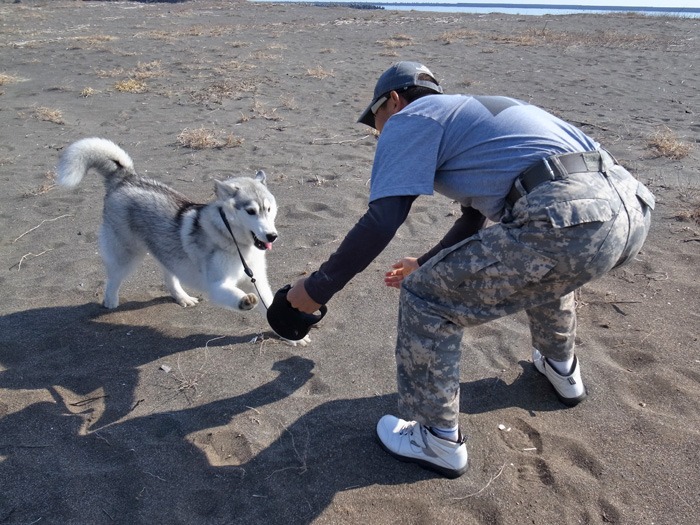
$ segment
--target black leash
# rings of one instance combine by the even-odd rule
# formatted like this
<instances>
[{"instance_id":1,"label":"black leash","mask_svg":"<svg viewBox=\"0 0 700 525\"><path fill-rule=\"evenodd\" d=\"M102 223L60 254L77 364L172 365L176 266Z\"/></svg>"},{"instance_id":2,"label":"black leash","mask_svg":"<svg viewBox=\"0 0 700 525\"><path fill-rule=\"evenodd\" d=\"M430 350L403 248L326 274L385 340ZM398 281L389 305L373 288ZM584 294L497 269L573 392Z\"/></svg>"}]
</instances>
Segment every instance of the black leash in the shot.
<instances>
[{"instance_id":1,"label":"black leash","mask_svg":"<svg viewBox=\"0 0 700 525\"><path fill-rule=\"evenodd\" d=\"M218 209L223 222L231 236L237 249L240 259L244 268L244 272L251 280L251 282L254 286L263 305L266 309L270 308L265 303L259 290L256 283L253 272L246 262L244 258L237 242L231 228L228 220L222 208L220 206Z\"/></svg>"}]
</instances>

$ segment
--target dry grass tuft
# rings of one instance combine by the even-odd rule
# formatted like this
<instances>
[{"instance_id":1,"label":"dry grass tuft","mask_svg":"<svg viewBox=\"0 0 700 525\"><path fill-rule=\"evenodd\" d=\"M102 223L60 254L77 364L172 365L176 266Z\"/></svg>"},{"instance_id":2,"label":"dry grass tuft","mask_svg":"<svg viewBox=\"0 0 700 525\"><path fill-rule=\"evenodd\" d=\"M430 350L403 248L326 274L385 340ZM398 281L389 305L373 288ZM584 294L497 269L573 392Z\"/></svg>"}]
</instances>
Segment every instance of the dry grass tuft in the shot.
<instances>
[{"instance_id":1,"label":"dry grass tuft","mask_svg":"<svg viewBox=\"0 0 700 525\"><path fill-rule=\"evenodd\" d=\"M77 43L84 44L90 47L98 47L102 44L107 42L111 42L117 40L117 38L113 36L107 35L90 35L88 36L81 36L71 37L70 40Z\"/></svg>"},{"instance_id":2,"label":"dry grass tuft","mask_svg":"<svg viewBox=\"0 0 700 525\"><path fill-rule=\"evenodd\" d=\"M388 49L394 49L406 47L412 45L413 41L412 37L407 35L399 34L400 35L395 35L385 40L380 40L376 42Z\"/></svg>"},{"instance_id":3,"label":"dry grass tuft","mask_svg":"<svg viewBox=\"0 0 700 525\"><path fill-rule=\"evenodd\" d=\"M155 30L137 33L133 36L137 38L148 38L165 41L173 42L184 38L199 37L217 37L235 33L235 28L230 26L195 25L190 27L182 29L169 31L163 30Z\"/></svg>"},{"instance_id":4,"label":"dry grass tuft","mask_svg":"<svg viewBox=\"0 0 700 525\"><path fill-rule=\"evenodd\" d=\"M190 93L190 96L193 101L203 103L215 103L220 104L226 99L241 99L245 93L255 92L258 85L257 81L253 79L239 79L235 81L228 79L223 79L210 84L199 91Z\"/></svg>"},{"instance_id":5,"label":"dry grass tuft","mask_svg":"<svg viewBox=\"0 0 700 525\"><path fill-rule=\"evenodd\" d=\"M153 62L143 63L139 62L133 70L126 72L127 78L116 83L114 87L117 91L129 93L144 93L150 90L145 80L162 76L165 74L161 68L161 61L151 61ZM101 70L97 72L98 76L107 77L111 77L121 75L125 73L124 69L115 69L110 71Z\"/></svg>"},{"instance_id":6,"label":"dry grass tuft","mask_svg":"<svg viewBox=\"0 0 700 525\"><path fill-rule=\"evenodd\" d=\"M255 65L243 62L236 60L230 60L226 61L223 61L212 66L212 71L219 75L225 75L230 72L235 71L235 72L248 71L255 69Z\"/></svg>"},{"instance_id":7,"label":"dry grass tuft","mask_svg":"<svg viewBox=\"0 0 700 525\"><path fill-rule=\"evenodd\" d=\"M334 74L332 70L329 71L325 69L320 65L315 68L307 69L307 75L313 78L324 79L330 77L334 77Z\"/></svg>"},{"instance_id":8,"label":"dry grass tuft","mask_svg":"<svg viewBox=\"0 0 700 525\"><path fill-rule=\"evenodd\" d=\"M238 137L231 133L230 133L225 136L224 141L223 148L230 148L237 147L242 145L245 139Z\"/></svg>"},{"instance_id":9,"label":"dry grass tuft","mask_svg":"<svg viewBox=\"0 0 700 525\"><path fill-rule=\"evenodd\" d=\"M455 30L449 31L443 33L437 37L437 41L441 41L445 44L451 44L458 41L471 39L479 37L480 35L477 31L466 29L459 29Z\"/></svg>"},{"instance_id":10,"label":"dry grass tuft","mask_svg":"<svg viewBox=\"0 0 700 525\"><path fill-rule=\"evenodd\" d=\"M700 202L695 204L692 208L682 211L673 217L678 221L681 222L693 222L700 225Z\"/></svg>"},{"instance_id":11,"label":"dry grass tuft","mask_svg":"<svg viewBox=\"0 0 700 525\"><path fill-rule=\"evenodd\" d=\"M124 68L116 68L109 70L95 70L96 75L100 78L112 78L120 76L124 73Z\"/></svg>"},{"instance_id":12,"label":"dry grass tuft","mask_svg":"<svg viewBox=\"0 0 700 525\"><path fill-rule=\"evenodd\" d=\"M630 34L614 31L576 32L565 32L549 31L545 29L537 30L531 29L525 33L525 37L534 43L546 43L570 47L571 46L584 46L600 48L611 48L620 49L641 48L668 43L662 40L657 36L645 33L641 34Z\"/></svg>"},{"instance_id":13,"label":"dry grass tuft","mask_svg":"<svg viewBox=\"0 0 700 525\"><path fill-rule=\"evenodd\" d=\"M64 124L65 122L63 118L62 113L60 110L43 107L39 107L35 109L33 116L39 120L50 122L57 124Z\"/></svg>"},{"instance_id":14,"label":"dry grass tuft","mask_svg":"<svg viewBox=\"0 0 700 525\"><path fill-rule=\"evenodd\" d=\"M283 121L282 117L276 114L276 108L270 109L263 103L258 100L255 100L251 109L251 111L255 117L259 117L271 121Z\"/></svg>"},{"instance_id":15,"label":"dry grass tuft","mask_svg":"<svg viewBox=\"0 0 700 525\"><path fill-rule=\"evenodd\" d=\"M283 107L290 110L295 110L299 108L299 106L296 101L292 96L283 96L279 98Z\"/></svg>"},{"instance_id":16,"label":"dry grass tuft","mask_svg":"<svg viewBox=\"0 0 700 525\"><path fill-rule=\"evenodd\" d=\"M131 93L144 93L148 91L148 87L145 82L136 79L130 78L131 79L124 80L117 82L114 86L115 89L120 92Z\"/></svg>"},{"instance_id":17,"label":"dry grass tuft","mask_svg":"<svg viewBox=\"0 0 700 525\"><path fill-rule=\"evenodd\" d=\"M0 86L20 82L21 79L15 76L6 74L0 73Z\"/></svg>"},{"instance_id":18,"label":"dry grass tuft","mask_svg":"<svg viewBox=\"0 0 700 525\"><path fill-rule=\"evenodd\" d=\"M680 140L674 132L665 126L664 128L658 131L648 142L648 146L653 149L661 156L676 160L686 157L691 152L691 145Z\"/></svg>"},{"instance_id":19,"label":"dry grass tuft","mask_svg":"<svg viewBox=\"0 0 700 525\"><path fill-rule=\"evenodd\" d=\"M108 42L117 40L117 38L113 36L109 35L92 35L90 36L83 36L73 37L74 40L79 41L83 41L92 43L93 42Z\"/></svg>"},{"instance_id":20,"label":"dry grass tuft","mask_svg":"<svg viewBox=\"0 0 700 525\"><path fill-rule=\"evenodd\" d=\"M277 54L270 53L264 50L261 50L250 54L250 59L254 62L261 62L271 60L276 60L281 58L281 55Z\"/></svg>"},{"instance_id":21,"label":"dry grass tuft","mask_svg":"<svg viewBox=\"0 0 700 525\"><path fill-rule=\"evenodd\" d=\"M197 129L189 129L185 128L177 137L178 144L182 147L199 150L208 149L215 149L230 148L239 146L245 141L241 138L237 137L230 133L226 134L202 127Z\"/></svg>"},{"instance_id":22,"label":"dry grass tuft","mask_svg":"<svg viewBox=\"0 0 700 525\"><path fill-rule=\"evenodd\" d=\"M230 42L227 42L226 45L233 48L249 47L251 45L249 42L241 41L234 41Z\"/></svg>"},{"instance_id":23,"label":"dry grass tuft","mask_svg":"<svg viewBox=\"0 0 700 525\"><path fill-rule=\"evenodd\" d=\"M90 87L85 87L81 92L81 97L87 98L96 94L98 91Z\"/></svg>"},{"instance_id":24,"label":"dry grass tuft","mask_svg":"<svg viewBox=\"0 0 700 525\"><path fill-rule=\"evenodd\" d=\"M596 48L613 48L617 49L644 48L663 46L670 43L668 39L657 35L645 34L630 34L617 31L606 31L578 32L568 31L564 32L547 30L546 25L541 29L529 29L521 33L505 34L488 34L468 29L458 29L445 32L438 36L436 40L448 44L466 40L473 40L483 43L489 41L502 44L511 44L520 46L553 45L565 47L572 47L576 46Z\"/></svg>"},{"instance_id":25,"label":"dry grass tuft","mask_svg":"<svg viewBox=\"0 0 700 525\"><path fill-rule=\"evenodd\" d=\"M33 197L45 194L52 190L56 187L55 179L56 175L54 171L47 171L44 176L44 180L36 189L28 191L23 194L23 197Z\"/></svg>"},{"instance_id":26,"label":"dry grass tuft","mask_svg":"<svg viewBox=\"0 0 700 525\"><path fill-rule=\"evenodd\" d=\"M159 77L163 76L165 74L161 68L161 62L157 60L152 62L144 63L138 62L136 69L129 73L129 77L138 80L144 80L152 78Z\"/></svg>"}]
</instances>

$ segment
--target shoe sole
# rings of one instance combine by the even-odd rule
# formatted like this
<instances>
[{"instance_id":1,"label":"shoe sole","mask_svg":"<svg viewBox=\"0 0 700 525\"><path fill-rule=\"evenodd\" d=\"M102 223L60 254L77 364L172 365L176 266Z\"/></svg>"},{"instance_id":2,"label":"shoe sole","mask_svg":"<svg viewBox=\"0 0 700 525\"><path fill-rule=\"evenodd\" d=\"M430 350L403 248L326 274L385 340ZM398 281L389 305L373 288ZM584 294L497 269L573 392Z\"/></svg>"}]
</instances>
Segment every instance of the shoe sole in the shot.
<instances>
[{"instance_id":1,"label":"shoe sole","mask_svg":"<svg viewBox=\"0 0 700 525\"><path fill-rule=\"evenodd\" d=\"M577 405L588 397L588 391L584 386L584 393L576 398L568 398L561 395L552 384L552 387L560 402L568 407L573 407Z\"/></svg>"},{"instance_id":2,"label":"shoe sole","mask_svg":"<svg viewBox=\"0 0 700 525\"><path fill-rule=\"evenodd\" d=\"M449 479L455 479L463 475L468 469L468 464L461 469L456 470L440 466L428 461L404 456L398 454L389 449L381 440L378 435L375 435L377 442L383 450L396 459L405 463L414 463L428 470L436 472Z\"/></svg>"}]
</instances>

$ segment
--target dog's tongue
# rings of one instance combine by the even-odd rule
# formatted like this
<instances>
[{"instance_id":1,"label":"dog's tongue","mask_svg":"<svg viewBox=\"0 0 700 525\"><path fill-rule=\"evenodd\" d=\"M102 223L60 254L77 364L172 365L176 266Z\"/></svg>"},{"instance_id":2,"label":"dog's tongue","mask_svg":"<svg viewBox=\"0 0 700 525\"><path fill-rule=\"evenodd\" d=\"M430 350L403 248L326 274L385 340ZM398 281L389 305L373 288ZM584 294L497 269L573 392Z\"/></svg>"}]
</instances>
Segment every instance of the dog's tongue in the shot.
<instances>
[{"instance_id":1,"label":"dog's tongue","mask_svg":"<svg viewBox=\"0 0 700 525\"><path fill-rule=\"evenodd\" d=\"M266 251L267 250L271 250L272 248L272 243L268 242L267 242L265 243L264 243Z\"/></svg>"}]
</instances>

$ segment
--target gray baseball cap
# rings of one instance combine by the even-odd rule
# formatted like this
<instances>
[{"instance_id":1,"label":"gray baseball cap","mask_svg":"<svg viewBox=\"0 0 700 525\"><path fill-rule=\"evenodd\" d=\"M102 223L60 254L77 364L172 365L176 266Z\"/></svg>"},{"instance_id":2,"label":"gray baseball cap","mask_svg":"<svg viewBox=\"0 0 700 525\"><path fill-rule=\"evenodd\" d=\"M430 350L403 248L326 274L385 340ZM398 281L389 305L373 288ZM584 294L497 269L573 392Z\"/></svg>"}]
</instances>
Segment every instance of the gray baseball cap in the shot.
<instances>
[{"instance_id":1,"label":"gray baseball cap","mask_svg":"<svg viewBox=\"0 0 700 525\"><path fill-rule=\"evenodd\" d=\"M424 65L418 62L402 61L394 64L382 74L375 85L373 98L371 102L358 119L358 123L362 123L374 128L375 126L375 118L373 108L382 97L387 95L390 91L398 91L404 88L416 86L421 86L431 89L437 93L443 93L442 88L435 82L419 79L420 74L426 74L433 78L435 78L431 71Z\"/></svg>"}]
</instances>

